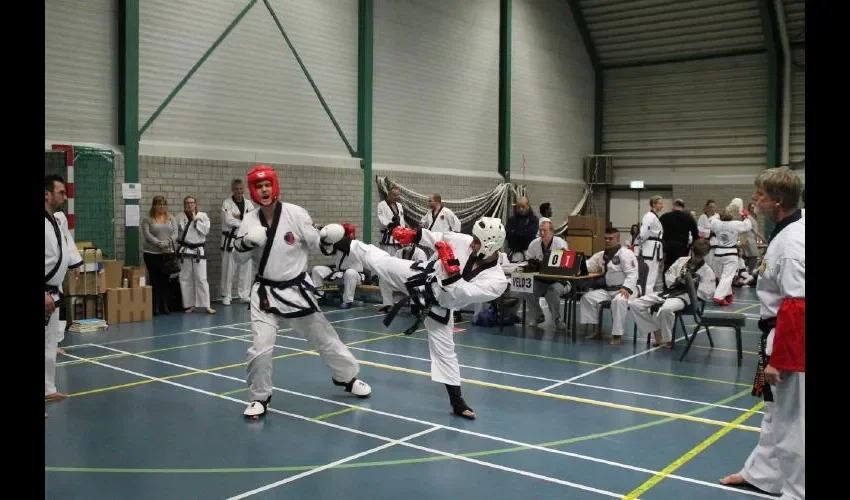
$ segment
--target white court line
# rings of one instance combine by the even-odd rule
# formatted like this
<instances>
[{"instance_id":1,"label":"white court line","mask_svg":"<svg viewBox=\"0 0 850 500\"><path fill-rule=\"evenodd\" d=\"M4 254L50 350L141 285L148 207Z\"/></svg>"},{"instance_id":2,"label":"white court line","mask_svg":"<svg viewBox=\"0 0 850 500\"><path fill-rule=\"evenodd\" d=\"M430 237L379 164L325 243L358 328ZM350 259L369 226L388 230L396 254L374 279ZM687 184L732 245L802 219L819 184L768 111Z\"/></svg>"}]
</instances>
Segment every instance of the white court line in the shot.
<instances>
[{"instance_id":1,"label":"white court line","mask_svg":"<svg viewBox=\"0 0 850 500\"><path fill-rule=\"evenodd\" d=\"M749 411L749 409L707 402L646 393L569 381L564 383L572 385L616 392L653 398L662 399L704 406L720 408L743 412ZM556 379L522 374L460 364L461 368L531 379L553 382L560 382ZM348 346L349 350L354 350L431 363L430 359L396 353L382 351L364 348L357 346ZM235 337L208 332L198 332L208 335L246 342L251 342L250 340L240 336ZM275 347L281 349L300 352L313 352L276 344ZM304 338L282 335L280 337L306 343ZM760 410L754 413L763 414Z\"/></svg>"},{"instance_id":2,"label":"white court line","mask_svg":"<svg viewBox=\"0 0 850 500\"><path fill-rule=\"evenodd\" d=\"M655 347L649 349L626 357L611 363L601 366L589 371L540 389L541 392L545 392L560 386L601 371L624 362L652 352L662 348L660 344L659 346ZM684 339L684 336L675 341L678 342Z\"/></svg>"},{"instance_id":3,"label":"white court line","mask_svg":"<svg viewBox=\"0 0 850 500\"><path fill-rule=\"evenodd\" d=\"M375 314L373 315L361 316L353 318L349 318L328 322L331 324L336 324L344 322L377 317L384 316L386 315L382 314ZM252 329L239 328L233 325L223 325L219 327L210 327L202 329L198 329L190 330L199 333L209 333L201 330L216 328L227 328L242 331L248 332L252 332ZM287 331L292 330L289 328L278 329L278 332L283 331ZM240 324L246 324L245 322Z\"/></svg>"},{"instance_id":4,"label":"white court line","mask_svg":"<svg viewBox=\"0 0 850 500\"><path fill-rule=\"evenodd\" d=\"M623 495L547 476L484 461L393 439L353 428L342 426L323 420L315 420L309 417L268 407L267 411L304 421L337 429L399 445L479 465L574 488L597 493L614 498L621 499ZM87 361L97 365L134 375L142 378L156 381L195 392L234 402L244 406L244 402L232 397L220 395L209 391L152 376L80 357L74 356L74 358ZM436 429L454 429L443 425L405 418L405 419ZM355 406L308 395L303 396L349 407ZM94 344L89 345L120 352L120 350ZM136 355L149 360L163 362L163 360ZM357 407L366 411L374 411L364 407ZM222 376L224 378L239 380L234 377ZM212 375L220 375L213 372L208 372L201 370ZM274 388L279 391L290 392L285 390ZM133 353L126 352L126 354L133 355ZM174 364L169 362L165 364ZM300 394L292 392L296 395Z\"/></svg>"},{"instance_id":5,"label":"white court line","mask_svg":"<svg viewBox=\"0 0 850 500\"><path fill-rule=\"evenodd\" d=\"M228 500L237 500L251 496L297 480L357 459L425 435L439 429L439 427L431 427L431 428L407 436L398 440L394 440L379 446L324 465L286 478L282 480L257 488L229 498Z\"/></svg>"},{"instance_id":6,"label":"white court line","mask_svg":"<svg viewBox=\"0 0 850 500\"><path fill-rule=\"evenodd\" d=\"M527 448L552 454L570 457L648 474L653 476L660 473L654 470L552 448L542 446L460 428L442 425L437 423L347 403L277 387L272 388L276 391L348 408L354 408L367 412L428 426L438 426L443 429L515 446ZM243 379L151 357L96 344L90 345L160 363L244 383ZM666 477L704 486L771 499L776 499L773 496L739 489L674 474L666 475ZM436 450L425 449L409 443L403 443L402 446L415 447L426 451L480 464L489 467L502 468L502 466L450 454ZM553 480L559 484L567 482L559 480L508 468L503 468L505 470L546 480ZM335 425L325 421L318 421L318 423L327 424L341 429L368 435L368 433ZM288 413L269 407L270 411L302 419L307 418ZM190 389L219 397L219 395L191 387ZM228 396L222 396L226 399L245 403ZM103 364L108 367L123 371L128 370ZM138 375L144 378L157 378L146 375ZM162 382L181 385L168 380ZM575 485L581 489L588 488Z\"/></svg>"}]
</instances>

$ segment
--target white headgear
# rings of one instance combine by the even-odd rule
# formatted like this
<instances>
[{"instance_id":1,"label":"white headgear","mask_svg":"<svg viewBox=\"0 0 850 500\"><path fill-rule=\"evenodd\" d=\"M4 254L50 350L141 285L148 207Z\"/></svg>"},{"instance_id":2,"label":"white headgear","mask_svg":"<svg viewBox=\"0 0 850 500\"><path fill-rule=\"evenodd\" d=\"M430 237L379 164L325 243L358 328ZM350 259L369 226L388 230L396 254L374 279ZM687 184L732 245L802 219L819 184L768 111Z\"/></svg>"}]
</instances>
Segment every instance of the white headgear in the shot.
<instances>
[{"instance_id":1,"label":"white headgear","mask_svg":"<svg viewBox=\"0 0 850 500\"><path fill-rule=\"evenodd\" d=\"M729 206L732 207L736 207L738 212L744 211L743 210L743 203L742 199L738 198L733 198Z\"/></svg>"},{"instance_id":2,"label":"white headgear","mask_svg":"<svg viewBox=\"0 0 850 500\"><path fill-rule=\"evenodd\" d=\"M500 219L491 217L482 217L472 225L472 235L476 237L479 241L481 246L479 252L480 256L485 258L490 256L497 252L502 248L506 235L505 229Z\"/></svg>"}]
</instances>

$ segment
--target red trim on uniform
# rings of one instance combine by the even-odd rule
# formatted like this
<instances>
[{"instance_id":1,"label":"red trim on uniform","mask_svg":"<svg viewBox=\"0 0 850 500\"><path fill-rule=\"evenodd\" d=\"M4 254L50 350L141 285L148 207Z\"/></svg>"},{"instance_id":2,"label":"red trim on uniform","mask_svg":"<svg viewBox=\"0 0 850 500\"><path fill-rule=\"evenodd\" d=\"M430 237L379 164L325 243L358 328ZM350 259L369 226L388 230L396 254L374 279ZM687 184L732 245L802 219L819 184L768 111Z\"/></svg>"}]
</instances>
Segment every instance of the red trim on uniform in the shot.
<instances>
[{"instance_id":1,"label":"red trim on uniform","mask_svg":"<svg viewBox=\"0 0 850 500\"><path fill-rule=\"evenodd\" d=\"M777 317L772 349L769 364L779 370L798 372L805 372L805 298L796 298L786 297L780 306Z\"/></svg>"}]
</instances>

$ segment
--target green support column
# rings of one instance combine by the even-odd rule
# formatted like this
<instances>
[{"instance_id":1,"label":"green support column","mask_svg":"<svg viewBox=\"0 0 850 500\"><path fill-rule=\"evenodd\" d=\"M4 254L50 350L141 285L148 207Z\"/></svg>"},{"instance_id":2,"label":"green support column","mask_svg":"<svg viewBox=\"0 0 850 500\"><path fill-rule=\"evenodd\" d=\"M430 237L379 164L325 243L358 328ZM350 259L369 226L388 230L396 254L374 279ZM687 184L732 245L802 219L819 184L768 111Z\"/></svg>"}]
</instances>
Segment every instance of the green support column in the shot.
<instances>
[{"instance_id":1,"label":"green support column","mask_svg":"<svg viewBox=\"0 0 850 500\"><path fill-rule=\"evenodd\" d=\"M781 151L781 121L782 55L783 54L780 40L777 15L776 11L771 0L759 0L759 8L767 52L768 66L767 138L767 168L779 167Z\"/></svg>"},{"instance_id":2,"label":"green support column","mask_svg":"<svg viewBox=\"0 0 850 500\"><path fill-rule=\"evenodd\" d=\"M510 182L511 158L511 59L512 33L512 0L500 0L500 41L499 64L499 109L498 118L499 122L498 141L498 170L506 182Z\"/></svg>"},{"instance_id":3,"label":"green support column","mask_svg":"<svg viewBox=\"0 0 850 500\"><path fill-rule=\"evenodd\" d=\"M782 107L782 65L783 55L780 38L777 13L771 0L759 0L759 9L764 37L767 51L768 67L767 128L766 132L767 136L766 168L773 168L779 166L781 153L781 115L780 111ZM765 235L771 234L774 224L769 220L765 220Z\"/></svg>"},{"instance_id":4,"label":"green support column","mask_svg":"<svg viewBox=\"0 0 850 500\"><path fill-rule=\"evenodd\" d=\"M358 79L357 154L361 160L361 165L363 172L363 233L362 238L365 243L371 243L372 199L372 151L373 117L373 15L374 11L373 0L359 0L358 45Z\"/></svg>"},{"instance_id":5,"label":"green support column","mask_svg":"<svg viewBox=\"0 0 850 500\"><path fill-rule=\"evenodd\" d=\"M121 75L123 121L121 135L124 148L124 183L139 183L139 172L138 168L139 154L139 0L123 0L122 18L120 22L123 27L121 43L123 47ZM125 264L129 266L139 265L139 226L125 226L125 252L124 256ZM125 205L139 205L139 200L124 200Z\"/></svg>"}]
</instances>

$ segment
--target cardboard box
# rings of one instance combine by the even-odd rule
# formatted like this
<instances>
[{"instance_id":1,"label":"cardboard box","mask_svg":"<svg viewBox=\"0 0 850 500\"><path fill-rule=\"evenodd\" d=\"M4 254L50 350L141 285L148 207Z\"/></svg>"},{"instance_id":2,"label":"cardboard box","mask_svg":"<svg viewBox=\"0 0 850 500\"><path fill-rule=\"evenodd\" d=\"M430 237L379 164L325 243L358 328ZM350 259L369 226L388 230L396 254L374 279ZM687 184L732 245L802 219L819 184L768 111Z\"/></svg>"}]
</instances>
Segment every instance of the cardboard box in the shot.
<instances>
[{"instance_id":1,"label":"cardboard box","mask_svg":"<svg viewBox=\"0 0 850 500\"><path fill-rule=\"evenodd\" d=\"M129 288L114 288L106 290L106 323L111 324L128 323L132 322L147 321L152 319L152 287L146 285L145 287Z\"/></svg>"},{"instance_id":2,"label":"cardboard box","mask_svg":"<svg viewBox=\"0 0 850 500\"><path fill-rule=\"evenodd\" d=\"M100 318L104 318L104 304L102 295L96 296L86 296L68 297L66 302L67 310L67 316L66 320L69 324L75 321L85 319Z\"/></svg>"},{"instance_id":3,"label":"cardboard box","mask_svg":"<svg viewBox=\"0 0 850 500\"><path fill-rule=\"evenodd\" d=\"M75 296L102 294L107 290L106 275L105 271L95 272L86 272L72 271L67 273L63 285L63 290L66 295Z\"/></svg>"},{"instance_id":4,"label":"cardboard box","mask_svg":"<svg viewBox=\"0 0 850 500\"><path fill-rule=\"evenodd\" d=\"M604 240L605 220L599 217L585 216L570 216L568 220L567 240L569 248L584 252L587 257L604 249Z\"/></svg>"},{"instance_id":5,"label":"cardboard box","mask_svg":"<svg viewBox=\"0 0 850 500\"><path fill-rule=\"evenodd\" d=\"M140 279L145 277L145 268L136 266L125 266L122 270L122 287L123 285L123 279L127 278L128 282L128 288L140 288Z\"/></svg>"},{"instance_id":6,"label":"cardboard box","mask_svg":"<svg viewBox=\"0 0 850 500\"><path fill-rule=\"evenodd\" d=\"M102 263L103 272L105 273L105 287L100 291L104 293L107 289L114 288L120 288L122 285L123 265L123 261L119 260L104 260Z\"/></svg>"}]
</instances>

